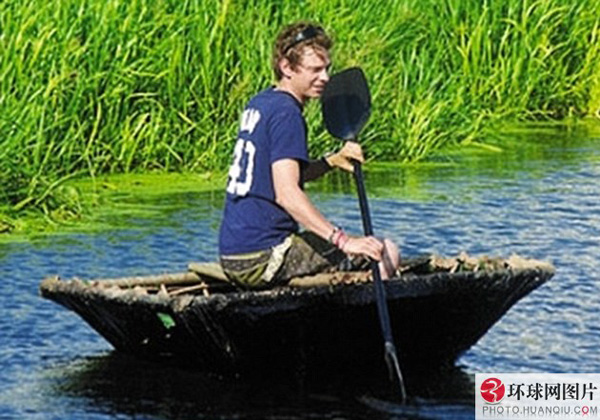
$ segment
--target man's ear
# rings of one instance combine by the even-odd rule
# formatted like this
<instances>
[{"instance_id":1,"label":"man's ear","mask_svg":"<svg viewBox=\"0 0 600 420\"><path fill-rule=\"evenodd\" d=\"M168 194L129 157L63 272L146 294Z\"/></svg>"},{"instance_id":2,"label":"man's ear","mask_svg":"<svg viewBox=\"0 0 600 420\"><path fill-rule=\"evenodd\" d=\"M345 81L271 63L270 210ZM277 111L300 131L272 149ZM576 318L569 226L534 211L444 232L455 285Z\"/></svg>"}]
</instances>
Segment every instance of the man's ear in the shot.
<instances>
[{"instance_id":1,"label":"man's ear","mask_svg":"<svg viewBox=\"0 0 600 420\"><path fill-rule=\"evenodd\" d=\"M279 68L284 78L291 78L293 71L290 61L286 58L282 58L279 62Z\"/></svg>"}]
</instances>

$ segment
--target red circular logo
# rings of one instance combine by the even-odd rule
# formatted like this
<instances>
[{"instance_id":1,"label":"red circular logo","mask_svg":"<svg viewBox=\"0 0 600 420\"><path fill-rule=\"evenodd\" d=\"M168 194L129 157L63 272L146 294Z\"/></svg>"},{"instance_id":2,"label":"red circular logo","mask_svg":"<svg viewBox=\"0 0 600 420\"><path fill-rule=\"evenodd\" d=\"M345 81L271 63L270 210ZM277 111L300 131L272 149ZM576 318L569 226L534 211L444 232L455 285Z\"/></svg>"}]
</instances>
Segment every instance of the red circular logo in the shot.
<instances>
[{"instance_id":1,"label":"red circular logo","mask_svg":"<svg viewBox=\"0 0 600 420\"><path fill-rule=\"evenodd\" d=\"M481 383L480 392L482 397L486 402L494 404L500 402L504 398L505 394L505 387L501 380L494 378L488 378Z\"/></svg>"}]
</instances>

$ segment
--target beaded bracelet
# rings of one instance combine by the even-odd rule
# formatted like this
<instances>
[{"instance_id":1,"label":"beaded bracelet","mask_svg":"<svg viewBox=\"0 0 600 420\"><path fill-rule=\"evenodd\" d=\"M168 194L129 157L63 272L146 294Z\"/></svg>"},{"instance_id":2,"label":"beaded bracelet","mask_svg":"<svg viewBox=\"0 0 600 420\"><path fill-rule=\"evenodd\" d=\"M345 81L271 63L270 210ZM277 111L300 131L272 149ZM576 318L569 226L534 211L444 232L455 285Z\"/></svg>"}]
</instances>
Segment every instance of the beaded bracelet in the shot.
<instances>
[{"instance_id":1,"label":"beaded bracelet","mask_svg":"<svg viewBox=\"0 0 600 420\"><path fill-rule=\"evenodd\" d=\"M344 246L346 245L350 238L342 231L342 232L338 239L336 244L334 245L338 248L343 251Z\"/></svg>"},{"instance_id":2,"label":"beaded bracelet","mask_svg":"<svg viewBox=\"0 0 600 420\"><path fill-rule=\"evenodd\" d=\"M334 228L328 239L328 242L334 244L335 244L336 240L337 240L336 236L341 232L342 232L342 228L338 226L334 226Z\"/></svg>"},{"instance_id":3,"label":"beaded bracelet","mask_svg":"<svg viewBox=\"0 0 600 420\"><path fill-rule=\"evenodd\" d=\"M340 229L337 234L334 238L333 243L336 247L339 247L339 244L342 239L345 235L344 231Z\"/></svg>"}]
</instances>

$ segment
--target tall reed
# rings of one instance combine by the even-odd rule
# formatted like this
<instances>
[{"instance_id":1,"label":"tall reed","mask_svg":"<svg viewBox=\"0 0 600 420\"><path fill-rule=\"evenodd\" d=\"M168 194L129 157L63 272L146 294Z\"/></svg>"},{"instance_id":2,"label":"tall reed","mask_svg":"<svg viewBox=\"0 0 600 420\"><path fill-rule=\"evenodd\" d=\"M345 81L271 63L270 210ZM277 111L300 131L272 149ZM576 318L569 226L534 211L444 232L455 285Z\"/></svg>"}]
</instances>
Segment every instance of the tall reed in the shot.
<instances>
[{"instance_id":1,"label":"tall reed","mask_svg":"<svg viewBox=\"0 0 600 420\"><path fill-rule=\"evenodd\" d=\"M483 0L389 0L377 3L354 0L317 1L265 0L130 0L63 0L59 1L15 0L0 5L0 214L33 209L70 214L80 212L74 192L63 184L71 176L150 170L212 170L225 168L235 136L238 114L249 96L271 83L269 63L271 43L279 28L292 20L307 19L322 22L335 36L334 60L336 69L360 64L368 75L373 95L373 116L362 137L371 158L409 161L421 159L444 145L477 141L491 122L508 119L555 119L595 112L599 105L600 79L599 2L592 0L508 0L502 3ZM307 110L315 154L334 147L334 141L325 134L316 105Z\"/></svg>"}]
</instances>

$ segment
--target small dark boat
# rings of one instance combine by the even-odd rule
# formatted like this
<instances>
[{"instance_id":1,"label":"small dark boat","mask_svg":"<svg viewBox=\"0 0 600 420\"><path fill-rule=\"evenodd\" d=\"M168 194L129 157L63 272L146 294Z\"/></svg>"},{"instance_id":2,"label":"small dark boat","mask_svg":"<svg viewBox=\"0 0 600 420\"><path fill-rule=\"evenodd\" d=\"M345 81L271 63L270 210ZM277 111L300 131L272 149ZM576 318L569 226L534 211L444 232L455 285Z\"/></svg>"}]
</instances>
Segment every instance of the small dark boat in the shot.
<instances>
[{"instance_id":1,"label":"small dark boat","mask_svg":"<svg viewBox=\"0 0 600 420\"><path fill-rule=\"evenodd\" d=\"M288 286L266 291L240 292L226 282L217 264L191 264L188 272L153 276L87 281L77 279L62 281L57 277L45 279L40 285L41 295L75 311L118 350L145 358L169 358L177 363L192 364L209 371L242 371L250 369L326 368L359 369L383 365L383 343L378 321L373 286L367 273L333 273L295 279ZM472 258L463 254L457 258L423 257L405 261L398 276L385 282L391 322L399 358L403 370L435 369L452 366L458 357L473 345L520 299L552 277L555 271L551 264L514 256L508 259Z\"/></svg>"}]
</instances>

